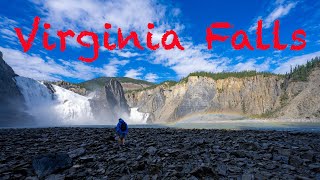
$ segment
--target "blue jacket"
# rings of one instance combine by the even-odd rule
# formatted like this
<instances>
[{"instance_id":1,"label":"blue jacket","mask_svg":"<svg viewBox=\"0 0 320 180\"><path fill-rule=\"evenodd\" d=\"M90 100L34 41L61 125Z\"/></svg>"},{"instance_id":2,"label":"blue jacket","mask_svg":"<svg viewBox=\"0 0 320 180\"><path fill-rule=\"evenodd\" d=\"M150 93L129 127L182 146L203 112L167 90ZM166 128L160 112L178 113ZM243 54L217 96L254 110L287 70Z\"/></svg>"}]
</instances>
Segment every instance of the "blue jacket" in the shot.
<instances>
[{"instance_id":1,"label":"blue jacket","mask_svg":"<svg viewBox=\"0 0 320 180\"><path fill-rule=\"evenodd\" d=\"M122 119L120 119L118 123L116 128L116 132L119 134L125 134L125 136L128 132L128 126L124 120ZM123 124L124 122L127 126L126 130L124 131L121 130L121 124Z\"/></svg>"}]
</instances>

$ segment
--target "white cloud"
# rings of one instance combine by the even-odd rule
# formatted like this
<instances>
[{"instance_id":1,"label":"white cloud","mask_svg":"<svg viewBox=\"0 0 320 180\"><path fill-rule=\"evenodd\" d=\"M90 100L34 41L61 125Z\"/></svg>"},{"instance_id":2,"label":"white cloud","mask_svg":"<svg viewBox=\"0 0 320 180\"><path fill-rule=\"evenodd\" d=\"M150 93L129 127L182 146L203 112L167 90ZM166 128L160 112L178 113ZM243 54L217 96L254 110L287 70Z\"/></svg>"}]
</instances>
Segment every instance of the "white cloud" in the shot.
<instances>
[{"instance_id":1,"label":"white cloud","mask_svg":"<svg viewBox=\"0 0 320 180\"><path fill-rule=\"evenodd\" d=\"M144 74L141 72L145 69L141 67L137 69L132 69L125 71L125 77L127 77L135 79L141 79L141 75Z\"/></svg>"},{"instance_id":2,"label":"white cloud","mask_svg":"<svg viewBox=\"0 0 320 180\"><path fill-rule=\"evenodd\" d=\"M40 0L36 1L30 1L39 5L39 10L46 16L45 20L51 23L53 28L68 29L70 28L77 31L80 31L84 29L89 30L93 30L99 32L105 32L104 25L107 22L113 25L112 29L117 30L113 27L120 27L124 30L133 29L137 31L146 31L148 22L159 22L165 15L166 8L151 0L112 0L108 1L90 0Z\"/></svg>"},{"instance_id":3,"label":"white cloud","mask_svg":"<svg viewBox=\"0 0 320 180\"><path fill-rule=\"evenodd\" d=\"M159 77L157 77L159 76L153 73L148 73L147 75L146 73L145 79L146 81L151 82L156 82Z\"/></svg>"},{"instance_id":4,"label":"white cloud","mask_svg":"<svg viewBox=\"0 0 320 180\"><path fill-rule=\"evenodd\" d=\"M237 56L235 59L235 60L240 61L244 59L244 57L242 56Z\"/></svg>"},{"instance_id":5,"label":"white cloud","mask_svg":"<svg viewBox=\"0 0 320 180\"><path fill-rule=\"evenodd\" d=\"M18 24L19 23L14 20L10 19L9 18L0 16L0 37L7 40L7 42L11 43L12 44L18 44L18 39L16 34L14 30L15 26L16 28ZM24 35L23 37L26 39L28 38Z\"/></svg>"},{"instance_id":6,"label":"white cloud","mask_svg":"<svg viewBox=\"0 0 320 180\"><path fill-rule=\"evenodd\" d=\"M153 23L157 26L151 30L154 35L154 43L157 43L162 34L169 29L173 29L177 32L185 28L183 25L174 21L181 14L181 10L177 8L167 6L153 0L111 0L107 1L101 0L67 0L69 1L61 0L31 0L29 1L35 4L42 15L43 21L51 23L51 31L60 29L64 30L71 29L76 32L79 32L85 30L93 31L97 33L102 37L104 32L108 32L110 35L109 41L114 42L116 36L117 28L121 28L125 36L129 31L133 31L137 32L141 44L145 44L146 40L146 34L149 30L147 27L148 23ZM68 38L67 41L71 46L79 47L75 39ZM110 23L113 27L107 30L103 27L105 23ZM106 50L102 46L99 50ZM121 54L125 57L130 55L126 54ZM131 46L130 42L127 46Z\"/></svg>"},{"instance_id":7,"label":"white cloud","mask_svg":"<svg viewBox=\"0 0 320 180\"><path fill-rule=\"evenodd\" d=\"M162 49L160 49L152 53L152 58L154 59L154 63L161 64L166 67L173 69L177 74L179 78L187 76L189 73L197 71L220 72L227 69L227 64L231 61L227 58L220 58L216 55L212 53L207 49L206 45L200 44L202 45L195 45L191 42L181 42L186 49L182 51L178 49L174 49L169 51Z\"/></svg>"},{"instance_id":8,"label":"white cloud","mask_svg":"<svg viewBox=\"0 0 320 180\"><path fill-rule=\"evenodd\" d=\"M276 4L274 9L273 10L273 11L264 18L262 16L258 17L256 21L254 21L253 25L249 28L249 32L256 30L257 26L257 21L261 19L263 20L263 28L270 28L275 20L283 17L289 14L289 13L297 4L296 2L292 2L287 4L283 4L284 2L285 1L281 1L277 0L275 4Z\"/></svg>"},{"instance_id":9,"label":"white cloud","mask_svg":"<svg viewBox=\"0 0 320 180\"><path fill-rule=\"evenodd\" d=\"M114 59L110 60L109 64L102 65L101 68L88 65L80 61L68 61L60 59L58 60L56 61L49 57L46 57L44 60L41 56L34 54L30 54L30 55L18 50L8 48L0 47L0 49L3 53L4 59L13 69L17 74L23 76L40 80L60 80L64 78L74 78L80 80L88 80L94 78L98 76L116 76L118 72L118 68L127 64L129 62L125 60L121 61ZM56 63L58 61L61 63Z\"/></svg>"},{"instance_id":10,"label":"white cloud","mask_svg":"<svg viewBox=\"0 0 320 180\"><path fill-rule=\"evenodd\" d=\"M258 64L256 60L252 58L250 59L248 59L248 61L241 63L239 63L233 66L233 70L231 71L236 71L238 72L251 70L255 70L259 72L266 71L268 71L270 67L270 59L268 59L261 64Z\"/></svg>"},{"instance_id":11,"label":"white cloud","mask_svg":"<svg viewBox=\"0 0 320 180\"><path fill-rule=\"evenodd\" d=\"M125 58L130 58L134 57L141 56L141 54L134 52L127 51L121 50L113 50L109 52L117 55L117 56ZM103 51L107 50L103 47L101 47L105 50Z\"/></svg>"},{"instance_id":12,"label":"white cloud","mask_svg":"<svg viewBox=\"0 0 320 180\"><path fill-rule=\"evenodd\" d=\"M307 61L309 61L313 58L319 56L320 56L320 51L312 53L311 53L299 56L296 56L291 58L285 62L283 63L278 67L274 70L274 73L284 74L290 71L291 66L293 68L297 66L297 65L301 65L307 63Z\"/></svg>"}]
</instances>

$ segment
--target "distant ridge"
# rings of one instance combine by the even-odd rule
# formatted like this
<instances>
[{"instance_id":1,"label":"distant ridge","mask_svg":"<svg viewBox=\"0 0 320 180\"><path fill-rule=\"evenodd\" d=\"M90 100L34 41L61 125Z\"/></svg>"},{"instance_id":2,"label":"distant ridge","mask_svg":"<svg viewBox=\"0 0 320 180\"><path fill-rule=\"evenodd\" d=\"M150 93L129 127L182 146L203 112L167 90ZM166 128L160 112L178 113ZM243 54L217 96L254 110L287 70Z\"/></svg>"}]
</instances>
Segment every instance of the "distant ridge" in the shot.
<instances>
[{"instance_id":1,"label":"distant ridge","mask_svg":"<svg viewBox=\"0 0 320 180\"><path fill-rule=\"evenodd\" d=\"M114 79L120 82L123 87L124 91L134 90L141 89L154 85L155 84L147 81L141 80L125 77L100 77L98 78L97 78L80 83L76 84L82 88L84 88L89 91L93 91L102 87L106 84L104 83L110 80L113 79Z\"/></svg>"}]
</instances>

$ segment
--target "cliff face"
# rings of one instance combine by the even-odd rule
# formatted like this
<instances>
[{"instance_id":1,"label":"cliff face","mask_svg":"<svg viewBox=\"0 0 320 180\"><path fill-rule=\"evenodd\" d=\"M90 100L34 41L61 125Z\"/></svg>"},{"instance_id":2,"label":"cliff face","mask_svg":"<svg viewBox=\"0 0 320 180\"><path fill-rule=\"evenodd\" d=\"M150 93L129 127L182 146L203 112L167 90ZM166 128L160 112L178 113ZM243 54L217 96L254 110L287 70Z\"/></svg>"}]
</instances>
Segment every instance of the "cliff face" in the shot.
<instances>
[{"instance_id":1,"label":"cliff face","mask_svg":"<svg viewBox=\"0 0 320 180\"><path fill-rule=\"evenodd\" d=\"M307 82L290 82L286 88L285 92L282 97L282 101L283 107L277 112L275 116L285 118L320 118L320 68L316 68L310 75Z\"/></svg>"},{"instance_id":2,"label":"cliff face","mask_svg":"<svg viewBox=\"0 0 320 180\"><path fill-rule=\"evenodd\" d=\"M123 89L121 85L117 80L113 79L111 79L106 82L104 87L96 91L96 92L94 96L91 100L91 105L95 118L104 120L107 119L107 120L117 122L117 121L120 117L124 117L125 118L129 117L130 112L129 107L125 98Z\"/></svg>"},{"instance_id":3,"label":"cliff face","mask_svg":"<svg viewBox=\"0 0 320 180\"><path fill-rule=\"evenodd\" d=\"M4 61L2 57L3 57L2 52L0 52L0 126L6 126L25 125L29 125L30 122L31 124L31 119L32 119L29 115L24 112L26 107L24 105L24 98L16 84L14 77L16 77L17 76L9 65Z\"/></svg>"},{"instance_id":4,"label":"cliff face","mask_svg":"<svg viewBox=\"0 0 320 180\"><path fill-rule=\"evenodd\" d=\"M131 107L139 107L139 111L143 112L150 113L149 122L165 122L176 121L183 117L193 113L210 112L221 112L219 113L229 112L248 115L258 115L273 111L280 107L281 87L284 79L277 76L272 76L264 77L262 74L257 76L244 78L231 78L216 80L206 77L190 76L186 83L180 83L171 87L164 85L159 86L153 89L137 92L127 93L126 97Z\"/></svg>"}]
</instances>

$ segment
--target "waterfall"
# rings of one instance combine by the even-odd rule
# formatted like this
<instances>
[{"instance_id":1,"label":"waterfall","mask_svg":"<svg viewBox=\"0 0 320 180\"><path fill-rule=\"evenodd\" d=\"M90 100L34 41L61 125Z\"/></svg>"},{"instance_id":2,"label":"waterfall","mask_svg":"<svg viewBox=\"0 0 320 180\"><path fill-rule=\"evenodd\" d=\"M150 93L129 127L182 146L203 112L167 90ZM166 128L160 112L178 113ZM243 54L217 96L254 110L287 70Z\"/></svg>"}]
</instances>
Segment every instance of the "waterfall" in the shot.
<instances>
[{"instance_id":1,"label":"waterfall","mask_svg":"<svg viewBox=\"0 0 320 180\"><path fill-rule=\"evenodd\" d=\"M133 124L146 124L147 122L148 116L149 118L149 113L143 113L138 111L138 108L131 108L129 122Z\"/></svg>"},{"instance_id":2,"label":"waterfall","mask_svg":"<svg viewBox=\"0 0 320 180\"><path fill-rule=\"evenodd\" d=\"M28 111L28 113L35 117L39 125L81 125L100 124L95 121L93 117L91 108L89 98L82 96L71 91L65 89L58 86L52 85L55 92L52 92L42 83L32 79L18 76L19 77L15 77L16 83L24 97L25 101Z\"/></svg>"}]
</instances>

